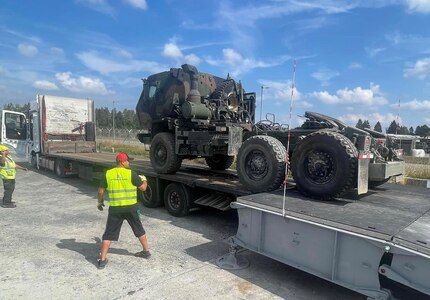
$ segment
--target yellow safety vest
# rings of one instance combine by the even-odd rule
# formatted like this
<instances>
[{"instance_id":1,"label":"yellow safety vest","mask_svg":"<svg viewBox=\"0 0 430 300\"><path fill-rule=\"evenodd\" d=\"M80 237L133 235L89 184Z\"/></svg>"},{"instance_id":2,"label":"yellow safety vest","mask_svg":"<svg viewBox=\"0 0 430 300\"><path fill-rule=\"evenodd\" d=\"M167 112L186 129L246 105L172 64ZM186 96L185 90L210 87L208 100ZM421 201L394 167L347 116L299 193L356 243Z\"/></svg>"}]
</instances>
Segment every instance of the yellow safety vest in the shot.
<instances>
[{"instance_id":1,"label":"yellow safety vest","mask_svg":"<svg viewBox=\"0 0 430 300\"><path fill-rule=\"evenodd\" d=\"M16 165L12 158L9 156L7 156L6 159L4 166L1 166L0 164L0 175L1 179L15 179L16 175Z\"/></svg>"},{"instance_id":2,"label":"yellow safety vest","mask_svg":"<svg viewBox=\"0 0 430 300\"><path fill-rule=\"evenodd\" d=\"M137 188L132 184L131 179L132 170L124 168L114 168L107 171L106 174L107 183L108 185L107 190L109 194L109 198L110 206L127 206L132 205L137 203Z\"/></svg>"}]
</instances>

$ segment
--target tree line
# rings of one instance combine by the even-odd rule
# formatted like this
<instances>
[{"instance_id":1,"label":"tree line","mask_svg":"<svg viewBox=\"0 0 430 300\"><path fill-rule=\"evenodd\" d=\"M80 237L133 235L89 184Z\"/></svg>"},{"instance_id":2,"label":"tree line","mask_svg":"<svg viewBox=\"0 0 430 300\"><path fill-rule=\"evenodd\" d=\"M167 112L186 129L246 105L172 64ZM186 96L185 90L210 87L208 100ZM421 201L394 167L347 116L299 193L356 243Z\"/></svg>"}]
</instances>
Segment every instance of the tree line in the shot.
<instances>
[{"instance_id":1,"label":"tree line","mask_svg":"<svg viewBox=\"0 0 430 300\"><path fill-rule=\"evenodd\" d=\"M96 126L102 128L111 128L114 126L118 129L136 129L140 128L136 112L135 110L123 109L125 110L120 111L116 109L109 110L106 106L101 108L96 108L95 115L96 113ZM27 115L30 109L30 104L16 104L11 103L3 105L3 109L12 111L21 112Z\"/></svg>"},{"instance_id":2,"label":"tree line","mask_svg":"<svg viewBox=\"0 0 430 300\"><path fill-rule=\"evenodd\" d=\"M114 109L111 110L105 106L101 108L96 108L96 122L97 127L106 128L111 128L114 126L119 129L136 129L140 128L137 115L135 110L125 109L121 111ZM418 135L416 136L426 137L430 137L430 128L426 125L418 126L414 129L412 126L409 128L405 126L400 126L394 119L385 131L386 133L391 134ZM30 104L16 104L11 103L4 105L3 109L20 112L28 114L30 108ZM361 129L367 128L372 129L370 124L368 120L364 120L359 119L355 127ZM373 128L376 132L383 132L383 130L380 122L378 121Z\"/></svg>"},{"instance_id":3,"label":"tree line","mask_svg":"<svg viewBox=\"0 0 430 300\"><path fill-rule=\"evenodd\" d=\"M430 129L427 125L417 126L414 131L414 129L412 126L409 128L406 126L401 126L394 120L393 120L385 131L388 135L389 134L414 135L424 137L429 137L430 135ZM368 120L364 120L359 119L355 127L360 129L364 129L365 128L372 129ZM380 132L382 133L383 131L382 127L379 121L378 121L373 128L374 131Z\"/></svg>"}]
</instances>

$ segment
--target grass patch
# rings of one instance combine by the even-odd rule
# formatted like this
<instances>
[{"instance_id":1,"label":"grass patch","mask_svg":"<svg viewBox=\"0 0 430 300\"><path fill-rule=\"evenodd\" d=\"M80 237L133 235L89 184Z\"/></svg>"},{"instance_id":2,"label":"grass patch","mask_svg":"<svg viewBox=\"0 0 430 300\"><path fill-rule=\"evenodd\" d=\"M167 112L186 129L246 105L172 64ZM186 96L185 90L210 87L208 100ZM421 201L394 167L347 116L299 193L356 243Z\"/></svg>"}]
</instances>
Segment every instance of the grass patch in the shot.
<instances>
[{"instance_id":1,"label":"grass patch","mask_svg":"<svg viewBox=\"0 0 430 300\"><path fill-rule=\"evenodd\" d=\"M103 140L101 141L97 141L97 151L102 152L110 152L112 153L125 152L130 155L142 156L142 157L150 159L149 158L149 151L144 144L127 144L115 142L113 141Z\"/></svg>"},{"instance_id":2,"label":"grass patch","mask_svg":"<svg viewBox=\"0 0 430 300\"><path fill-rule=\"evenodd\" d=\"M425 165L423 164L412 164L406 163L405 166L405 176L412 178L423 179L430 179L430 164Z\"/></svg>"}]
</instances>

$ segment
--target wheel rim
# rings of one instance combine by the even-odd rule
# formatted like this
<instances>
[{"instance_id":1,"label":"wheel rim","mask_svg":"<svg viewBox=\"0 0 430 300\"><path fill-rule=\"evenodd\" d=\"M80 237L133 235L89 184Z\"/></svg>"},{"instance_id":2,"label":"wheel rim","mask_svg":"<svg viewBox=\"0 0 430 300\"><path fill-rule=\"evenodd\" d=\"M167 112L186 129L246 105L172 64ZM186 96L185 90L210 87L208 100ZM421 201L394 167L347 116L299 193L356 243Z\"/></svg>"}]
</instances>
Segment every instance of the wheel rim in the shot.
<instances>
[{"instance_id":1,"label":"wheel rim","mask_svg":"<svg viewBox=\"0 0 430 300\"><path fill-rule=\"evenodd\" d=\"M158 144L156 147L155 152L154 152L156 160L160 165L164 165L167 160L167 150L165 146L161 144Z\"/></svg>"},{"instance_id":2,"label":"wheel rim","mask_svg":"<svg viewBox=\"0 0 430 300\"><path fill-rule=\"evenodd\" d=\"M336 166L332 156L328 153L321 151L313 151L309 153L309 154L305 162L305 171L307 174L308 178L315 182L315 183L322 184L326 183L332 179L336 171Z\"/></svg>"},{"instance_id":3,"label":"wheel rim","mask_svg":"<svg viewBox=\"0 0 430 300\"><path fill-rule=\"evenodd\" d=\"M178 193L176 192L171 192L169 195L169 205L172 209L176 210L179 209L180 205L180 197Z\"/></svg>"},{"instance_id":4,"label":"wheel rim","mask_svg":"<svg viewBox=\"0 0 430 300\"><path fill-rule=\"evenodd\" d=\"M258 181L264 179L268 173L268 166L267 162L266 157L263 152L256 150L255 150L251 152L246 156L246 161L245 170L249 178L250 178Z\"/></svg>"}]
</instances>

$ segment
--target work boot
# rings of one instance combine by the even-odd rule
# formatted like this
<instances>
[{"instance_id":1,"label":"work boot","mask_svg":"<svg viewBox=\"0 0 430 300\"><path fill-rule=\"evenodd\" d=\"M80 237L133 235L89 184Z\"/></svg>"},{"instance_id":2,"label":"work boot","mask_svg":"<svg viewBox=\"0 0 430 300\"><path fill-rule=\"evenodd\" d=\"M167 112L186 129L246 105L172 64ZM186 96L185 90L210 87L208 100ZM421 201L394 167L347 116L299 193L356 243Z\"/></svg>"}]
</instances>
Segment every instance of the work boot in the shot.
<instances>
[{"instance_id":1,"label":"work boot","mask_svg":"<svg viewBox=\"0 0 430 300\"><path fill-rule=\"evenodd\" d=\"M17 205L13 202L8 202L10 203L5 203L1 204L1 207L6 208L15 208L16 206Z\"/></svg>"},{"instance_id":2,"label":"work boot","mask_svg":"<svg viewBox=\"0 0 430 300\"><path fill-rule=\"evenodd\" d=\"M98 262L97 266L99 270L100 269L104 269L106 266L108 262L108 259L103 260L99 259Z\"/></svg>"},{"instance_id":3,"label":"work boot","mask_svg":"<svg viewBox=\"0 0 430 300\"><path fill-rule=\"evenodd\" d=\"M151 254L149 251L142 250L142 251L135 253L135 256L138 257L147 259L150 258Z\"/></svg>"}]
</instances>

